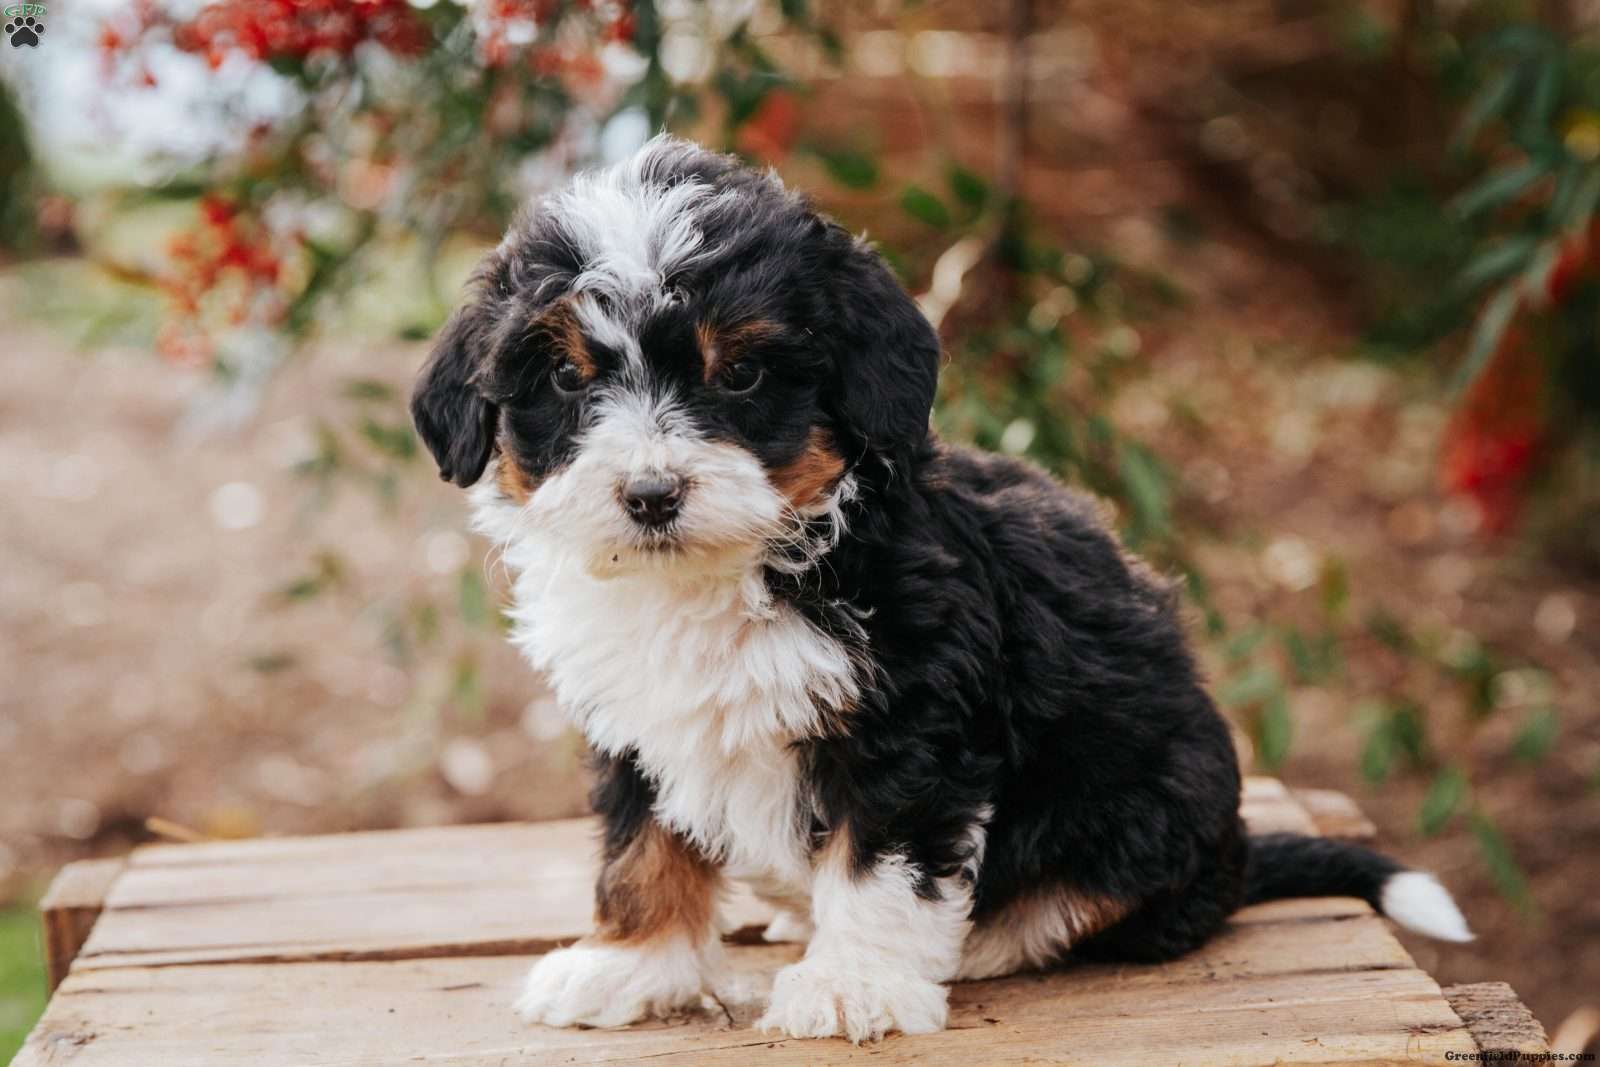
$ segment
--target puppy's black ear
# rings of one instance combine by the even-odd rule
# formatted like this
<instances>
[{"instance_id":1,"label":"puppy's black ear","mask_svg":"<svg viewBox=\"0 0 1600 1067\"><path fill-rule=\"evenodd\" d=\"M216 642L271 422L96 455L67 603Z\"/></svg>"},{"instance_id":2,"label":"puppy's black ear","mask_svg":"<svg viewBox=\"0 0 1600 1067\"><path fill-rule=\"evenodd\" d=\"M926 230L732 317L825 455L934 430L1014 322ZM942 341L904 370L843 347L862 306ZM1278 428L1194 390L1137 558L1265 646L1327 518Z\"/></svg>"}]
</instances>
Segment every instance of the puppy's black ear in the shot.
<instances>
[{"instance_id":1,"label":"puppy's black ear","mask_svg":"<svg viewBox=\"0 0 1600 1067\"><path fill-rule=\"evenodd\" d=\"M411 413L417 432L436 460L442 478L464 488L472 485L480 478L492 453L499 409L475 388L474 380L487 353L487 324L482 310L470 304L457 311L439 334L432 352L421 371L411 399Z\"/></svg>"},{"instance_id":2,"label":"puppy's black ear","mask_svg":"<svg viewBox=\"0 0 1600 1067\"><path fill-rule=\"evenodd\" d=\"M832 302L834 354L834 409L845 425L875 451L893 453L922 442L927 436L940 359L940 342L933 328L874 248L835 226L830 239L842 253L836 261Z\"/></svg>"}]
</instances>

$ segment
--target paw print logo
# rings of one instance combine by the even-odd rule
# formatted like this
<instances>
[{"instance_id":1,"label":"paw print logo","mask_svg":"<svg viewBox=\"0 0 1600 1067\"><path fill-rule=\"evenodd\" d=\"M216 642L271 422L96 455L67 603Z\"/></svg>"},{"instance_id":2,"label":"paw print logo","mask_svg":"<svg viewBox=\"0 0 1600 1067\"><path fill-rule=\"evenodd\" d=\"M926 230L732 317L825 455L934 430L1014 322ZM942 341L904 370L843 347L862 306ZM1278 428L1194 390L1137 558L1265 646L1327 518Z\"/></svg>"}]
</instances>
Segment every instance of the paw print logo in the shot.
<instances>
[{"instance_id":1,"label":"paw print logo","mask_svg":"<svg viewBox=\"0 0 1600 1067\"><path fill-rule=\"evenodd\" d=\"M4 27L4 32L9 39L13 47L19 48L24 46L37 47L46 29L42 21L29 12L38 7L42 16L40 5L18 5L5 8L6 21Z\"/></svg>"}]
</instances>

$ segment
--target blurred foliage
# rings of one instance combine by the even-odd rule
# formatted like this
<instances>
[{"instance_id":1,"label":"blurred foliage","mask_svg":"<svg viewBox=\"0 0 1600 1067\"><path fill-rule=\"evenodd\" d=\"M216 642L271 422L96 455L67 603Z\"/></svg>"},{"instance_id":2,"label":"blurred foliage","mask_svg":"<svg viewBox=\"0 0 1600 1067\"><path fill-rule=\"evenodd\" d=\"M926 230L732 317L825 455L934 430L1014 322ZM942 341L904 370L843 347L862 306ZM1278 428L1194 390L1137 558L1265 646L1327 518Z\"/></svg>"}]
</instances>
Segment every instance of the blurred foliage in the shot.
<instances>
[{"instance_id":1,"label":"blurred foliage","mask_svg":"<svg viewBox=\"0 0 1600 1067\"><path fill-rule=\"evenodd\" d=\"M1600 563L1600 537L1590 529L1600 512L1600 433L1600 335L1600 42L1578 29L1574 5L1477 0L1444 13L1428 4L1409 38L1386 43L1420 59L1431 89L1455 116L1454 131L1425 171L1403 168L1384 190L1352 210L1334 212L1333 229L1378 270L1375 277L1380 309L1368 339L1380 349L1400 353L1422 351L1465 337L1450 384L1457 406L1441 454L1441 483L1474 504L1488 533L1507 533L1522 523L1529 501L1543 502L1545 538L1594 566Z\"/></svg>"},{"instance_id":2,"label":"blurred foliage","mask_svg":"<svg viewBox=\"0 0 1600 1067\"><path fill-rule=\"evenodd\" d=\"M18 107L13 92L4 82L0 80L0 251L30 251L34 238L34 206L37 198L35 170L24 117Z\"/></svg>"}]
</instances>

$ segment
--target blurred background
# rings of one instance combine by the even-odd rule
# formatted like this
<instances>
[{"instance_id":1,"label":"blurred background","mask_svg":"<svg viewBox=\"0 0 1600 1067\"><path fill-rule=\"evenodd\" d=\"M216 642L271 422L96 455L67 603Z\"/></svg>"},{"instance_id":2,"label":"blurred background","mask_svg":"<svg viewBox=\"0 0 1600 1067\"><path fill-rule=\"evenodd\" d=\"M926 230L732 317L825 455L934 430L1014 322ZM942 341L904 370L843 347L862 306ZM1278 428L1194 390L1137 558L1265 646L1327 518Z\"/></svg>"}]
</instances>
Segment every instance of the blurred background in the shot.
<instances>
[{"instance_id":1,"label":"blurred background","mask_svg":"<svg viewBox=\"0 0 1600 1067\"><path fill-rule=\"evenodd\" d=\"M1600 391L1600 5L1590 0L866 0L219 0L55 1L6 10L0 81L0 1051L15 1049L45 997L32 903L59 864L161 837L226 837L573 815L585 808L581 744L502 640L503 573L465 529L465 506L419 451L402 408L408 383L475 258L494 244L514 207L580 167L623 157L661 126L771 166L885 250L949 349L936 419L943 433L1030 458L1109 498L1127 541L1186 583L1193 635L1250 771L1351 792L1395 852L1444 876L1481 937L1472 946L1408 945L1441 981L1509 980L1566 1049L1584 1048L1600 1022Z\"/></svg>"}]
</instances>

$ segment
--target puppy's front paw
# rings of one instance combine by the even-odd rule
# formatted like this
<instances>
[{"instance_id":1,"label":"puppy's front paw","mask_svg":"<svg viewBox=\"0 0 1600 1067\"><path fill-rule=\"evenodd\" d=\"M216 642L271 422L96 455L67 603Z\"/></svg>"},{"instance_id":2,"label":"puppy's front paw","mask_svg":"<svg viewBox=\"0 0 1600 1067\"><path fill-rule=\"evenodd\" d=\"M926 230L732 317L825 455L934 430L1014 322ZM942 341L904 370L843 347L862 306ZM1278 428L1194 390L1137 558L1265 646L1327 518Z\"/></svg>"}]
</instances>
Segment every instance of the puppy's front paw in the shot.
<instances>
[{"instance_id":1,"label":"puppy's front paw","mask_svg":"<svg viewBox=\"0 0 1600 1067\"><path fill-rule=\"evenodd\" d=\"M815 1038L842 1035L856 1043L878 1040L893 1029L910 1035L942 1031L947 1019L947 990L941 985L902 971L852 966L845 961L830 961L821 957L805 959L778 972L767 1011L756 1025L760 1029L780 1032L790 1037Z\"/></svg>"},{"instance_id":2,"label":"puppy's front paw","mask_svg":"<svg viewBox=\"0 0 1600 1067\"><path fill-rule=\"evenodd\" d=\"M685 943L637 946L582 942L547 954L533 966L514 1010L527 1022L558 1026L617 1027L651 1016L662 1016L699 1003L703 981L701 956Z\"/></svg>"}]
</instances>

